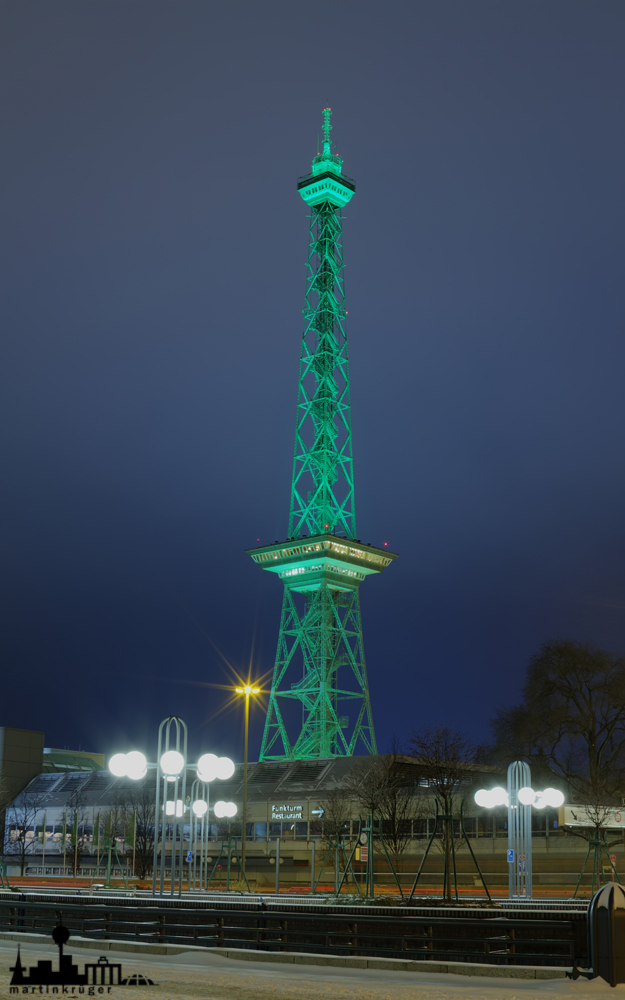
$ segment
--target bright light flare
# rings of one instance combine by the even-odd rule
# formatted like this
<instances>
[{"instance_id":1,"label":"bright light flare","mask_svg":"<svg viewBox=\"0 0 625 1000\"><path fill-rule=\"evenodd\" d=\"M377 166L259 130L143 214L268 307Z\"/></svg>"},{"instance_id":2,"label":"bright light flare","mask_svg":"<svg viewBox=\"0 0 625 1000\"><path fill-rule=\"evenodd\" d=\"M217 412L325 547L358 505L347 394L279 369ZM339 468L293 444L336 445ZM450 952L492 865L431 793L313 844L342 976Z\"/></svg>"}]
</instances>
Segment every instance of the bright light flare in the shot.
<instances>
[{"instance_id":1,"label":"bright light flare","mask_svg":"<svg viewBox=\"0 0 625 1000\"><path fill-rule=\"evenodd\" d=\"M550 787L542 791L537 791L526 785L518 791L517 799L520 804L526 806L533 806L538 809L543 809L548 806L558 809L564 802L564 796L562 792ZM499 786L491 790L481 789L475 793L474 798L477 805L484 808L492 808L508 804L508 795L506 789Z\"/></svg>"},{"instance_id":2,"label":"bright light flare","mask_svg":"<svg viewBox=\"0 0 625 1000\"><path fill-rule=\"evenodd\" d=\"M127 769L126 754L120 753L112 756L109 761L109 769L110 773L117 777L122 777L127 775Z\"/></svg>"},{"instance_id":3,"label":"bright light flare","mask_svg":"<svg viewBox=\"0 0 625 1000\"><path fill-rule=\"evenodd\" d=\"M234 763L230 758L224 757L218 757L213 754L205 754L198 760L197 771L199 779L206 782L212 781L216 779L226 780L234 775L235 767Z\"/></svg>"},{"instance_id":4,"label":"bright light flare","mask_svg":"<svg viewBox=\"0 0 625 1000\"><path fill-rule=\"evenodd\" d=\"M207 782L215 780L218 776L218 757L214 754L211 753L202 755L198 761L197 768L197 773L200 780Z\"/></svg>"},{"instance_id":5,"label":"bright light flare","mask_svg":"<svg viewBox=\"0 0 625 1000\"><path fill-rule=\"evenodd\" d=\"M208 806L206 802L202 800L197 800L193 803L192 807L194 814L198 817L202 817L206 814L208 810Z\"/></svg>"},{"instance_id":6,"label":"bright light flare","mask_svg":"<svg viewBox=\"0 0 625 1000\"><path fill-rule=\"evenodd\" d=\"M122 753L113 755L109 762L109 769L110 773L117 777L128 777L134 780L138 780L144 777L147 772L147 760L144 754L138 751L132 751L126 755Z\"/></svg>"},{"instance_id":7,"label":"bright light flare","mask_svg":"<svg viewBox=\"0 0 625 1000\"><path fill-rule=\"evenodd\" d=\"M492 808L508 804L508 795L506 790L500 786L497 786L491 790L481 789L474 794L474 799L477 805L486 808Z\"/></svg>"},{"instance_id":8,"label":"bright light flare","mask_svg":"<svg viewBox=\"0 0 625 1000\"><path fill-rule=\"evenodd\" d=\"M217 818L230 818L235 816L237 812L237 806L233 803L220 800L215 803L214 811Z\"/></svg>"},{"instance_id":9,"label":"bright light flare","mask_svg":"<svg viewBox=\"0 0 625 1000\"><path fill-rule=\"evenodd\" d=\"M484 789L480 789L475 793L474 798L477 805L485 808L489 808L491 804L491 795L489 791Z\"/></svg>"},{"instance_id":10,"label":"bright light flare","mask_svg":"<svg viewBox=\"0 0 625 1000\"><path fill-rule=\"evenodd\" d=\"M224 757L219 757L217 763L217 777L222 780L226 780L233 776L235 769L235 764L230 758Z\"/></svg>"},{"instance_id":11,"label":"bright light flare","mask_svg":"<svg viewBox=\"0 0 625 1000\"><path fill-rule=\"evenodd\" d=\"M147 760L144 754L138 751L132 751L126 755L127 759L127 771L128 777L134 780L138 780L144 777L147 772Z\"/></svg>"},{"instance_id":12,"label":"bright light flare","mask_svg":"<svg viewBox=\"0 0 625 1000\"><path fill-rule=\"evenodd\" d=\"M561 791L551 787L547 787L543 793L543 797L546 801L548 805L554 808L559 808L564 804L565 798L564 794Z\"/></svg>"},{"instance_id":13,"label":"bright light flare","mask_svg":"<svg viewBox=\"0 0 625 1000\"><path fill-rule=\"evenodd\" d=\"M500 806L508 804L508 795L506 789L500 786L496 786L491 792L492 800L494 806Z\"/></svg>"},{"instance_id":14,"label":"bright light flare","mask_svg":"<svg viewBox=\"0 0 625 1000\"><path fill-rule=\"evenodd\" d=\"M518 790L518 801L524 805L533 805L536 799L536 792L531 787L525 786Z\"/></svg>"},{"instance_id":15,"label":"bright light flare","mask_svg":"<svg viewBox=\"0 0 625 1000\"><path fill-rule=\"evenodd\" d=\"M165 775L175 776L180 774L185 764L184 758L182 754L175 750L169 750L162 755L160 762L161 769Z\"/></svg>"},{"instance_id":16,"label":"bright light flare","mask_svg":"<svg viewBox=\"0 0 625 1000\"><path fill-rule=\"evenodd\" d=\"M172 801L167 801L165 805L165 812L167 816L175 816L179 818L183 816L184 808L182 800L176 800L176 802Z\"/></svg>"}]
</instances>

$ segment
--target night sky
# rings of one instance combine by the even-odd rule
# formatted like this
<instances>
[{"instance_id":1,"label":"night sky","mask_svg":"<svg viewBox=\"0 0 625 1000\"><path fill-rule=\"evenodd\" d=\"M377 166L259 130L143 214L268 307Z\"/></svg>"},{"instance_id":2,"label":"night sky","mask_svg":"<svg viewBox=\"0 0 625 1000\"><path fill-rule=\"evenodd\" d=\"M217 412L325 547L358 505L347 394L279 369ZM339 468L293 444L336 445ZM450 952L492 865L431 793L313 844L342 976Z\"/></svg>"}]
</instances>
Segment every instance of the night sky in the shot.
<instances>
[{"instance_id":1,"label":"night sky","mask_svg":"<svg viewBox=\"0 0 625 1000\"><path fill-rule=\"evenodd\" d=\"M358 538L400 553L393 566L361 587L365 647L379 748L425 723L456 725L482 741L494 711L518 698L529 656L548 638L571 637L625 653L624 268L625 192L625 5L603 0L421 0L321 4L196 0L5 0L0 9L2 388L2 725L46 730L46 745L106 751L140 748L152 754L159 719L176 712L189 723L191 752L242 754L242 708L222 712L235 674L260 676L273 668L282 584L251 562L244 549L286 538L307 244L307 211L294 185L311 167L324 105L333 107L333 141L358 189L344 221ZM253 712L249 758L258 754L264 712Z\"/></svg>"}]
</instances>

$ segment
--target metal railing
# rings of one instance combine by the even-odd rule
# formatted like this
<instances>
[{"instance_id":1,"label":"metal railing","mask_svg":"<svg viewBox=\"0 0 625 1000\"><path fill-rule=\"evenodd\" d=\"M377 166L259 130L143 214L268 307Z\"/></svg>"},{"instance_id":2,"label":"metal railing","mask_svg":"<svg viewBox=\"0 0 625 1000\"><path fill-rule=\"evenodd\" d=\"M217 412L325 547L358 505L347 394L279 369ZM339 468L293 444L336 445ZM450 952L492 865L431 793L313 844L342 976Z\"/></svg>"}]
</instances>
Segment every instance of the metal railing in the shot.
<instances>
[{"instance_id":1,"label":"metal railing","mask_svg":"<svg viewBox=\"0 0 625 1000\"><path fill-rule=\"evenodd\" d=\"M60 921L74 933L96 940L122 940L321 954L398 958L436 962L476 962L496 965L571 966L586 964L586 914L572 912L554 920L552 914L504 915L492 910L460 910L448 915L434 915L424 909L369 912L353 907L327 913L314 906L275 905L262 909L263 903L246 901L217 904L212 900L190 906L185 899L174 906L131 900L69 902L66 898L38 902L24 895L0 900L0 931L49 933Z\"/></svg>"}]
</instances>

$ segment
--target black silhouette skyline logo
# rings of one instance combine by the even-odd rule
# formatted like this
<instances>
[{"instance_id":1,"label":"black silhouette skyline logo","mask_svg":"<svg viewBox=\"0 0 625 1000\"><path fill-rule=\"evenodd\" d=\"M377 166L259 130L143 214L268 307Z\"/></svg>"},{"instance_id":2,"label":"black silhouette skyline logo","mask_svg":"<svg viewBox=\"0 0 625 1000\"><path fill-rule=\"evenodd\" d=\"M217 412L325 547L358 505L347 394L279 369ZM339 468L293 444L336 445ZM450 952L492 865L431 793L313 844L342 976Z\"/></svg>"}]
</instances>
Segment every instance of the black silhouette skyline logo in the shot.
<instances>
[{"instance_id":1,"label":"black silhouette skyline logo","mask_svg":"<svg viewBox=\"0 0 625 1000\"><path fill-rule=\"evenodd\" d=\"M60 924L53 929L51 936L59 949L58 970L53 969L52 960L41 960L27 972L22 964L19 944L16 962L9 970L13 973L10 983L10 995L81 995L94 997L109 995L115 986L143 986L154 985L152 980L138 973L123 979L121 963L110 963L106 957L102 956L94 963L86 963L82 974L73 960L73 955L64 954L63 948L71 936L68 928ZM46 986L45 992L40 988Z\"/></svg>"}]
</instances>

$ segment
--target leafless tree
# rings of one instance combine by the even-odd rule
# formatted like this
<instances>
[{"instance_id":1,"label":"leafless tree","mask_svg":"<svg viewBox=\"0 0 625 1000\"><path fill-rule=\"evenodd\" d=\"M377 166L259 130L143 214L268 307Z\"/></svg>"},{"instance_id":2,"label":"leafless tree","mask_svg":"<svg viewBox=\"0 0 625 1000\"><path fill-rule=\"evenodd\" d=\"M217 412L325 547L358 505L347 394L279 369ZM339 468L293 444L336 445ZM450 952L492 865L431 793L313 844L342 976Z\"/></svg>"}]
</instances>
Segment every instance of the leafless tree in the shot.
<instances>
[{"instance_id":1,"label":"leafless tree","mask_svg":"<svg viewBox=\"0 0 625 1000\"><path fill-rule=\"evenodd\" d=\"M223 841L227 841L229 837L240 839L242 834L242 824L240 819L231 819L227 817L219 818L216 824L216 832L217 840Z\"/></svg>"},{"instance_id":2,"label":"leafless tree","mask_svg":"<svg viewBox=\"0 0 625 1000\"><path fill-rule=\"evenodd\" d=\"M413 776L406 774L405 756L395 751L385 755L356 759L350 771L348 782L350 795L356 799L365 815L381 820L384 840L394 865L398 866L412 839L412 821L424 815L423 799L417 793ZM373 837L373 847L379 854L384 851L379 839Z\"/></svg>"},{"instance_id":3,"label":"leafless tree","mask_svg":"<svg viewBox=\"0 0 625 1000\"><path fill-rule=\"evenodd\" d=\"M12 794L10 785L6 778L0 778L0 844L4 845L6 837L6 811L13 801L14 795Z\"/></svg>"},{"instance_id":4,"label":"leafless tree","mask_svg":"<svg viewBox=\"0 0 625 1000\"><path fill-rule=\"evenodd\" d=\"M452 817L462 798L463 787L474 778L476 766L477 748L463 733L450 727L438 726L428 727L413 732L408 745L409 750L415 761L421 765L429 780L430 787L433 791L442 815L442 846L445 858L447 872L452 872L451 856L454 825ZM446 879L446 895L449 902L452 897L451 878Z\"/></svg>"},{"instance_id":5,"label":"leafless tree","mask_svg":"<svg viewBox=\"0 0 625 1000\"><path fill-rule=\"evenodd\" d=\"M499 712L492 723L495 740L495 751L504 763L520 757L530 762L537 777L566 785L574 800L600 809L620 803L625 762L625 659L586 643L569 640L550 640L530 660L521 704Z\"/></svg>"},{"instance_id":6,"label":"leafless tree","mask_svg":"<svg viewBox=\"0 0 625 1000\"><path fill-rule=\"evenodd\" d=\"M322 841L326 846L326 851L330 846L342 840L349 827L349 822L351 814L349 793L342 789L331 789L324 800L320 803L323 813L320 823ZM336 850L331 850L328 857L329 863L335 867L337 854ZM341 858L339 853L339 871L341 866Z\"/></svg>"},{"instance_id":7,"label":"leafless tree","mask_svg":"<svg viewBox=\"0 0 625 1000\"><path fill-rule=\"evenodd\" d=\"M18 863L23 877L28 859L38 844L36 836L36 821L42 806L42 796L25 789L6 811L6 827L5 853Z\"/></svg>"},{"instance_id":8,"label":"leafless tree","mask_svg":"<svg viewBox=\"0 0 625 1000\"><path fill-rule=\"evenodd\" d=\"M134 836L134 873L141 879L145 879L152 873L155 829L155 791L153 779L149 778L138 782L134 782L124 801L126 829L131 829Z\"/></svg>"},{"instance_id":9,"label":"leafless tree","mask_svg":"<svg viewBox=\"0 0 625 1000\"><path fill-rule=\"evenodd\" d=\"M85 800L81 786L74 786L69 793L65 804L66 827L66 841L70 851L70 863L72 867L73 877L77 877L82 858L90 849L88 838L85 833L85 826L88 819L88 815L85 805Z\"/></svg>"}]
</instances>

